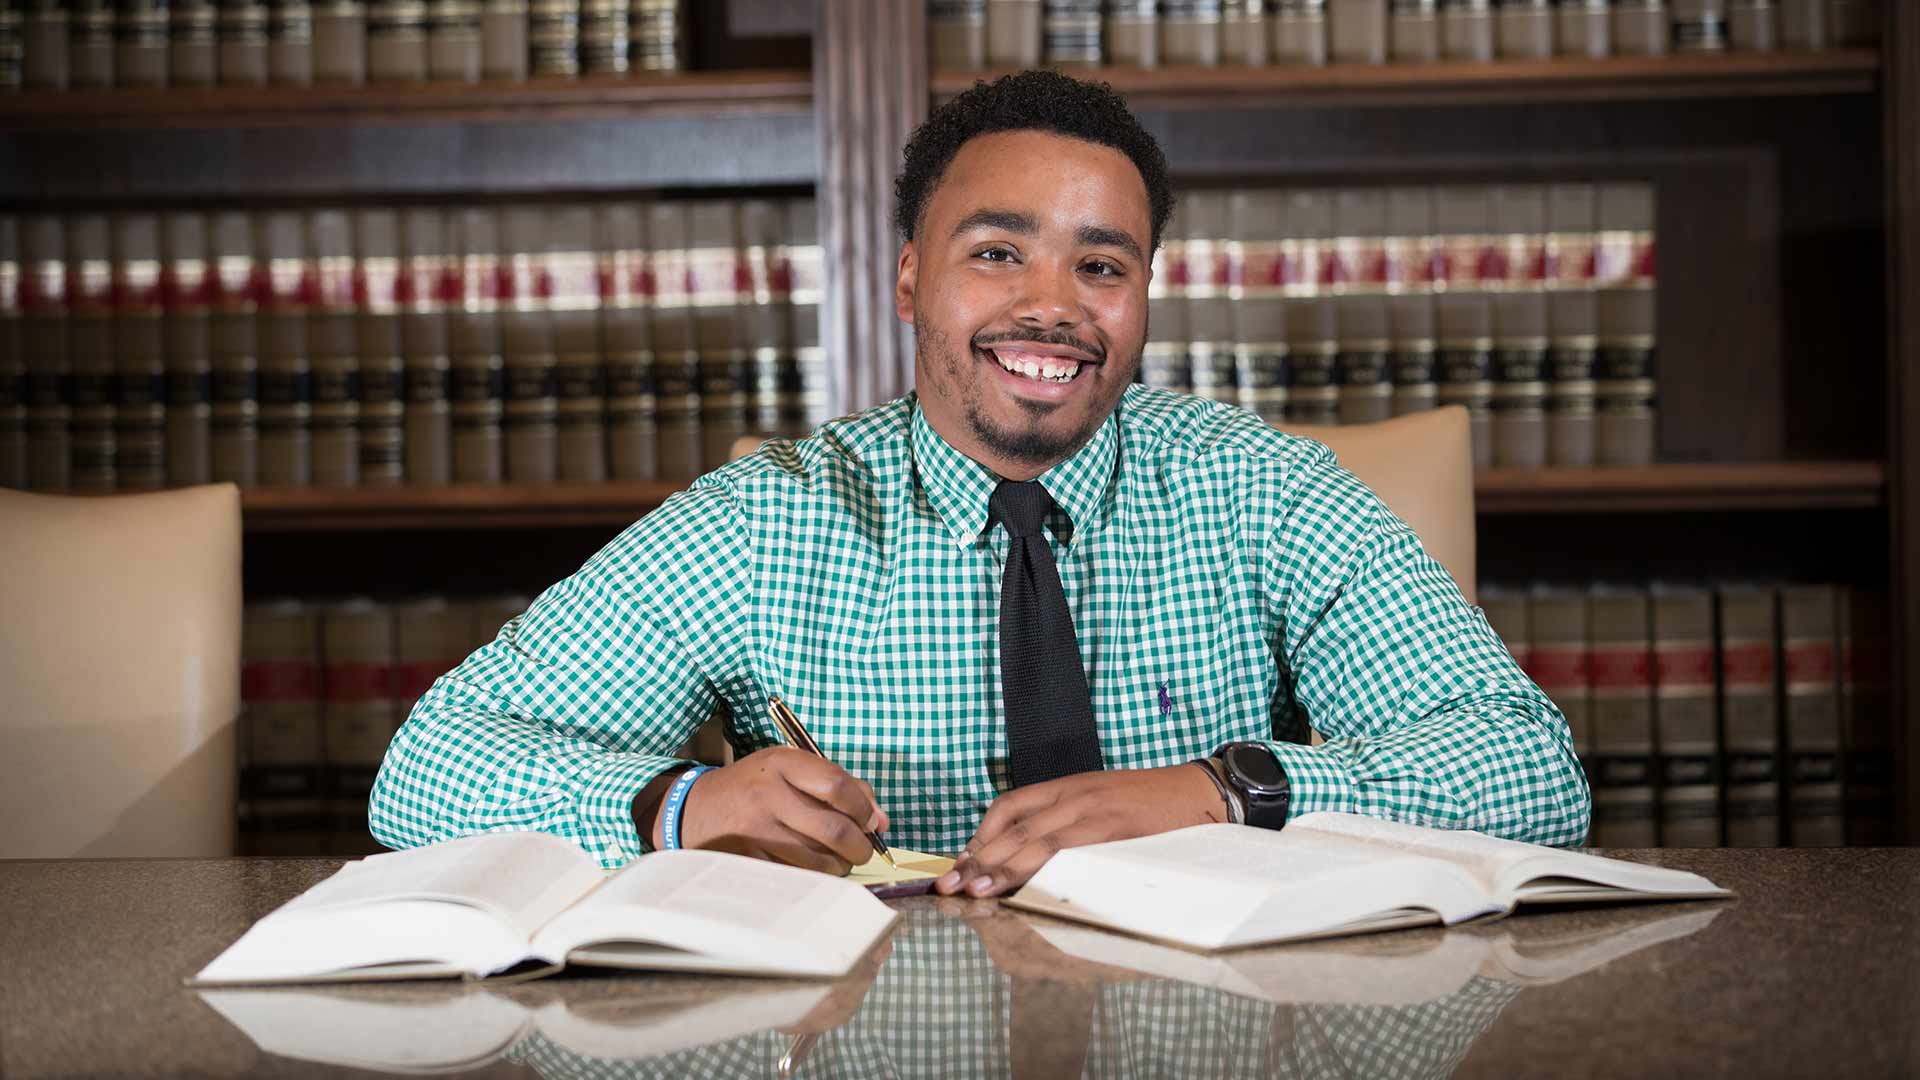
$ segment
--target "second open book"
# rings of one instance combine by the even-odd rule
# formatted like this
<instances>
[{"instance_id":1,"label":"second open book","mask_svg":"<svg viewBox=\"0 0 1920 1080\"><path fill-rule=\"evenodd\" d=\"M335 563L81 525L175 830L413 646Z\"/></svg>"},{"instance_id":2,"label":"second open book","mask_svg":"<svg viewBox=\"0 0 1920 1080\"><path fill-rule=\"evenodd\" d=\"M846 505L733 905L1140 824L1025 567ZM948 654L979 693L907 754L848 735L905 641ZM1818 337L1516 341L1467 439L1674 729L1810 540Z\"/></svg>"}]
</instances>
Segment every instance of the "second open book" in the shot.
<instances>
[{"instance_id":1,"label":"second open book","mask_svg":"<svg viewBox=\"0 0 1920 1080\"><path fill-rule=\"evenodd\" d=\"M1064 850L1054 855L1008 904L1202 951L1442 923L1449 925L1512 912L1519 905L1712 898L1732 895L1697 874L1489 837L1480 833L1431 829L1345 813L1302 814L1276 833L1227 824L1203 825L1152 836Z\"/></svg>"}]
</instances>

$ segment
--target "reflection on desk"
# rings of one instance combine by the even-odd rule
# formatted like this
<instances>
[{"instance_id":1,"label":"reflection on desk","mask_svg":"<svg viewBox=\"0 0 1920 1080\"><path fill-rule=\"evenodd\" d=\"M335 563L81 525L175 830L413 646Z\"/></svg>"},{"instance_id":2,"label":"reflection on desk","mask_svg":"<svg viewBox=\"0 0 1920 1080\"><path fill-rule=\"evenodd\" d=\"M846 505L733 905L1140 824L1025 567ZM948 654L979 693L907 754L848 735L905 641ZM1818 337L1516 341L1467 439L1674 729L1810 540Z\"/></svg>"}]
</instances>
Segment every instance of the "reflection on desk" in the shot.
<instances>
[{"instance_id":1,"label":"reflection on desk","mask_svg":"<svg viewBox=\"0 0 1920 1080\"><path fill-rule=\"evenodd\" d=\"M1448 1076L1469 1047L1525 985L1559 981L1646 947L1698 932L1720 912L1717 904L1687 904L1644 909L1603 926L1538 918L1214 955L1189 953L1046 918L993 914L989 905L927 900L910 909L867 970L839 983L751 980L581 979L490 987L388 986L201 991L202 999L269 1053L294 1059L389 1071L462 1070L504 1059L528 1064L546 1078L773 1076L794 1032L822 1029L797 1074L845 1077L1054 1075L1065 1069L1086 1076ZM1098 980L1061 974L1105 964Z\"/></svg>"}]
</instances>

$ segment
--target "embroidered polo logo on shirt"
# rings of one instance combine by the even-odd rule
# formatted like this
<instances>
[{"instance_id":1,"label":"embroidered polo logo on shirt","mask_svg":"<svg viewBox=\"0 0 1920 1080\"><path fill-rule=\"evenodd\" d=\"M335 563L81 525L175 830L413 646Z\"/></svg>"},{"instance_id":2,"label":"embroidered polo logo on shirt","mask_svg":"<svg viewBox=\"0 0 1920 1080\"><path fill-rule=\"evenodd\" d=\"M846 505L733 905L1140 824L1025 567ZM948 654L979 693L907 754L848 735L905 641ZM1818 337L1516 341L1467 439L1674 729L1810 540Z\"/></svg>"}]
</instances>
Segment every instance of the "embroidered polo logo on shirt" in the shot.
<instances>
[{"instance_id":1,"label":"embroidered polo logo on shirt","mask_svg":"<svg viewBox=\"0 0 1920 1080\"><path fill-rule=\"evenodd\" d=\"M1162 682L1158 688L1157 699L1159 713L1163 716L1170 715L1173 707L1173 700L1166 682Z\"/></svg>"}]
</instances>

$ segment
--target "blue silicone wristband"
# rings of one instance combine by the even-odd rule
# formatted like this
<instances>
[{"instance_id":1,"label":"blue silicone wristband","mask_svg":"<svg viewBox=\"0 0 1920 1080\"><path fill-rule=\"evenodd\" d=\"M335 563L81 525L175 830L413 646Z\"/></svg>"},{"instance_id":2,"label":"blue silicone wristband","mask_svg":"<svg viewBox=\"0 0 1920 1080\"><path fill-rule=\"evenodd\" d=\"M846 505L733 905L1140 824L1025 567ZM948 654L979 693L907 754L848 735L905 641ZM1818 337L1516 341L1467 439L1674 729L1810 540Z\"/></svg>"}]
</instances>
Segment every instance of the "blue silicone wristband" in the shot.
<instances>
[{"instance_id":1,"label":"blue silicone wristband","mask_svg":"<svg viewBox=\"0 0 1920 1080\"><path fill-rule=\"evenodd\" d=\"M694 781L710 767L702 765L695 765L684 772L676 779L670 788L664 804L662 826L663 850L681 849L680 830L683 806L688 793Z\"/></svg>"}]
</instances>

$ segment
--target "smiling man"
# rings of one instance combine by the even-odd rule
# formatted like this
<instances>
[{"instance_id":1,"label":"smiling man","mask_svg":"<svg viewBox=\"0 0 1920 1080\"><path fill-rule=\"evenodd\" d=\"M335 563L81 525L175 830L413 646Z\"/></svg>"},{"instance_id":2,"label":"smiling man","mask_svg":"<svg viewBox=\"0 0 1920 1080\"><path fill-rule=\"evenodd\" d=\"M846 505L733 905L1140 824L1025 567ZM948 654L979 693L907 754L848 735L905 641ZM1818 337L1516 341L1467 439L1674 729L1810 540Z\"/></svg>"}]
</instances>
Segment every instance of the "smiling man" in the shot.
<instances>
[{"instance_id":1,"label":"smiling man","mask_svg":"<svg viewBox=\"0 0 1920 1080\"><path fill-rule=\"evenodd\" d=\"M720 848L839 872L869 857L868 829L908 848L965 853L940 890L986 896L1017 888L1057 849L1223 820L1272 829L1309 810L1346 810L1557 845L1580 841L1590 801L1563 719L1407 528L1319 444L1275 431L1244 410L1138 385L1151 261L1173 205L1161 151L1108 88L1032 71L977 87L937 110L910 142L897 191L901 247L894 305L917 332L916 391L714 471L634 525L432 688L394 739L372 795L372 831L395 848L491 829L544 829L576 840L610 866L661 845ZM706 772L670 755L718 708L740 759ZM765 710L771 694L791 703L833 763L783 747Z\"/></svg>"}]
</instances>

